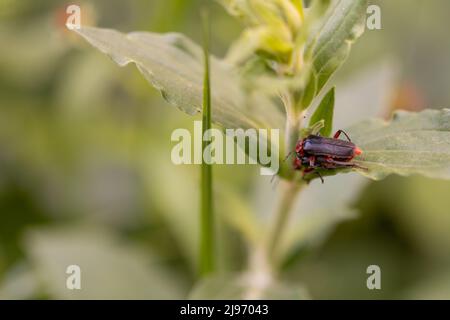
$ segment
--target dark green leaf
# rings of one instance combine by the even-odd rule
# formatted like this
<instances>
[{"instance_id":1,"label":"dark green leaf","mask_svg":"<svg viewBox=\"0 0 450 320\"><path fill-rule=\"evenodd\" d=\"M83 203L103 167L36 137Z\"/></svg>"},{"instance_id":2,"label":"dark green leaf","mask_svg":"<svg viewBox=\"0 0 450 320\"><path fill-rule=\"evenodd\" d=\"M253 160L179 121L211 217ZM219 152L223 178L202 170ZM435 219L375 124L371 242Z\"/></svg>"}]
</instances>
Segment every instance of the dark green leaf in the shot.
<instances>
[{"instance_id":1,"label":"dark green leaf","mask_svg":"<svg viewBox=\"0 0 450 320\"><path fill-rule=\"evenodd\" d=\"M334 106L335 98L335 89L333 86L329 91L323 98L321 102L311 117L310 122L310 127L322 119L324 122L324 126L319 132L322 136L329 137L332 131L333 119Z\"/></svg>"}]
</instances>

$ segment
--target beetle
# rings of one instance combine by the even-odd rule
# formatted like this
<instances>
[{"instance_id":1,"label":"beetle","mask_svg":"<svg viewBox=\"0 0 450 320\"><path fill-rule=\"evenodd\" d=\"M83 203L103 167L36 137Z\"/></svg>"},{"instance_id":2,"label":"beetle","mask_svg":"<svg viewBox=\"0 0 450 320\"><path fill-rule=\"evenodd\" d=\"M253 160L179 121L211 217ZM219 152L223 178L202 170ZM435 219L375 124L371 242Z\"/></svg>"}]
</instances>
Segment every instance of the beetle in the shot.
<instances>
[{"instance_id":1,"label":"beetle","mask_svg":"<svg viewBox=\"0 0 450 320\"><path fill-rule=\"evenodd\" d=\"M317 169L329 169L352 168L358 168L367 170L367 168L362 167L351 161L356 156L362 154L362 150L355 145L343 130L338 130L332 138L328 138L312 134L298 141L295 148L295 152L296 156L294 160L294 169L299 170L303 170L303 178L307 173L314 172L319 175L319 176L323 184L324 180ZM339 139L341 134L344 134L349 141L346 141Z\"/></svg>"}]
</instances>

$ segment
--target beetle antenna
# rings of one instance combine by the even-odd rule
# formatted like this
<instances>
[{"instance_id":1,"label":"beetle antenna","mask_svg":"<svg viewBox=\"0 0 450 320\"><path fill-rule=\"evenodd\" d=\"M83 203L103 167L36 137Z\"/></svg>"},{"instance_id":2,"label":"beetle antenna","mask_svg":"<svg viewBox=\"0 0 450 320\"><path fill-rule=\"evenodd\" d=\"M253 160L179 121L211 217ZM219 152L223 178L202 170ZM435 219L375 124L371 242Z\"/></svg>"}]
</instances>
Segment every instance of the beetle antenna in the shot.
<instances>
[{"instance_id":1,"label":"beetle antenna","mask_svg":"<svg viewBox=\"0 0 450 320\"><path fill-rule=\"evenodd\" d=\"M284 158L283 163L292 155L293 151L292 151L290 152L289 152L287 156Z\"/></svg>"},{"instance_id":2,"label":"beetle antenna","mask_svg":"<svg viewBox=\"0 0 450 320\"><path fill-rule=\"evenodd\" d=\"M350 138L346 132L342 130L342 132L346 137L349 141L350 142L352 142Z\"/></svg>"},{"instance_id":3,"label":"beetle antenna","mask_svg":"<svg viewBox=\"0 0 450 320\"><path fill-rule=\"evenodd\" d=\"M366 167L361 166L357 164L353 163L353 167L356 168L360 169L367 172L368 171L370 170Z\"/></svg>"},{"instance_id":4,"label":"beetle antenna","mask_svg":"<svg viewBox=\"0 0 450 320\"><path fill-rule=\"evenodd\" d=\"M334 137L335 139L339 138L340 134L343 133L345 135L349 142L352 142L350 138L347 133L343 130L339 130L335 133Z\"/></svg>"}]
</instances>

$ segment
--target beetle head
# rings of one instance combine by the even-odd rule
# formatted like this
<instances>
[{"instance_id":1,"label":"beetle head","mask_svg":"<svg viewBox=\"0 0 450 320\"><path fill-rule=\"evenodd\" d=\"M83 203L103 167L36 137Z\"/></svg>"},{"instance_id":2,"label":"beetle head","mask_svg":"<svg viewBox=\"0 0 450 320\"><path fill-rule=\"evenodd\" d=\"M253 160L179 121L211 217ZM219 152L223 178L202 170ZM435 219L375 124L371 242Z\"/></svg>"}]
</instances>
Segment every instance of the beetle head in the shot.
<instances>
[{"instance_id":1,"label":"beetle head","mask_svg":"<svg viewBox=\"0 0 450 320\"><path fill-rule=\"evenodd\" d=\"M300 155L302 156L303 154L303 149L304 139L302 139L298 141L295 148L295 152Z\"/></svg>"}]
</instances>

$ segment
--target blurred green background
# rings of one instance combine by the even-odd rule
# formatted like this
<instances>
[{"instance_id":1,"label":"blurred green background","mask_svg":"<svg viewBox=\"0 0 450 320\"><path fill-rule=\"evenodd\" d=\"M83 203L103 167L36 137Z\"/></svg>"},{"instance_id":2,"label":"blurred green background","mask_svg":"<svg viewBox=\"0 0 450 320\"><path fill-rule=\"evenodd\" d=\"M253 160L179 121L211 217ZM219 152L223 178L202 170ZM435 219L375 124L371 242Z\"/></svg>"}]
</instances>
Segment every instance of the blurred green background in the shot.
<instances>
[{"instance_id":1,"label":"blurred green background","mask_svg":"<svg viewBox=\"0 0 450 320\"><path fill-rule=\"evenodd\" d=\"M172 130L182 127L192 129L192 118L169 106L133 67L121 68L64 28L66 1L0 0L0 299L31 298L186 298L197 279L199 166L174 166L170 160ZM324 188L314 182L312 188L316 196L302 195L313 206L347 191L345 198L312 216L309 222L327 220L327 225L308 237L306 230L284 265L281 279L305 286L312 298L374 299L385 298L450 298L450 183L418 177L405 178L393 176L379 182L371 182L362 178L346 191L335 177L327 179ZM450 107L450 40L448 36L450 3L444 0L371 1L382 8L382 30L368 30L354 47L348 61L333 80L337 85L336 123L343 127L370 115L386 117L395 109L419 110L429 107ZM82 23L126 31L183 32L197 42L201 41L200 7L208 5L212 16L212 53L222 57L230 45L243 28L212 0L96 0L80 2ZM213 168L217 199L219 243L217 250L220 273L238 272L247 266L246 253L251 248L240 233L226 221L232 220L241 225L265 222L274 190L267 179L259 178L257 166L222 166ZM65 267L76 263L82 267L82 290L67 291ZM382 290L368 290L366 286L366 267L372 264L380 265L382 273Z\"/></svg>"}]
</instances>

